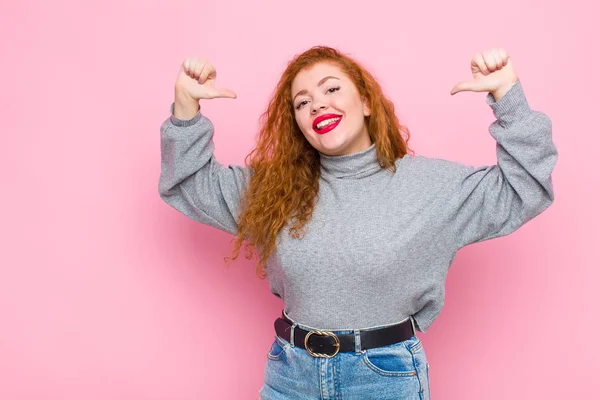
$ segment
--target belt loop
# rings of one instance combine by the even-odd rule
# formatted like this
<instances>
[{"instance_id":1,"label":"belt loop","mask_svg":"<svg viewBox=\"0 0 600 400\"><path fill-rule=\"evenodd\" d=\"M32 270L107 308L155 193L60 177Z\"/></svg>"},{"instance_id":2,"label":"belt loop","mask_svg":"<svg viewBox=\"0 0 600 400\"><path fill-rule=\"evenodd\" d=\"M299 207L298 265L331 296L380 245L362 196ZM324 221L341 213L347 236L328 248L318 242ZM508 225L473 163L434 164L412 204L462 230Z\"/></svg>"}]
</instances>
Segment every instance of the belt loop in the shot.
<instances>
[{"instance_id":1,"label":"belt loop","mask_svg":"<svg viewBox=\"0 0 600 400\"><path fill-rule=\"evenodd\" d=\"M355 345L355 351L356 355L358 355L362 352L361 351L360 330L356 329L354 331L355 341L354 339Z\"/></svg>"},{"instance_id":2,"label":"belt loop","mask_svg":"<svg viewBox=\"0 0 600 400\"><path fill-rule=\"evenodd\" d=\"M292 325L290 333L290 339L291 347L293 348L295 347L294 334L295 329L297 325L297 324L295 321Z\"/></svg>"},{"instance_id":3,"label":"belt loop","mask_svg":"<svg viewBox=\"0 0 600 400\"><path fill-rule=\"evenodd\" d=\"M414 319L412 315L410 315L409 318L410 318L413 331L413 337L416 333L415 324L414 322Z\"/></svg>"}]
</instances>

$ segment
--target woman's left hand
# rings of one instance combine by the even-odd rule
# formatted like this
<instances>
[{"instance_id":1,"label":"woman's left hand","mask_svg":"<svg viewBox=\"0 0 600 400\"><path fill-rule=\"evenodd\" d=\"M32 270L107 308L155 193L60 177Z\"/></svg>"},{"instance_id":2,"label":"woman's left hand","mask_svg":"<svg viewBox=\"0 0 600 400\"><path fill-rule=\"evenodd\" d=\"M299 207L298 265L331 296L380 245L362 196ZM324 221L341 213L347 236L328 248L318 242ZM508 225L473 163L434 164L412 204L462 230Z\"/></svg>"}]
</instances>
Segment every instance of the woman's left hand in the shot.
<instances>
[{"instance_id":1,"label":"woman's left hand","mask_svg":"<svg viewBox=\"0 0 600 400\"><path fill-rule=\"evenodd\" d=\"M490 92L497 102L518 81L518 77L511 61L506 51L500 47L486 50L482 53L478 53L473 56L471 63L471 68L474 80L461 82L454 86L449 94L453 95L460 91Z\"/></svg>"}]
</instances>

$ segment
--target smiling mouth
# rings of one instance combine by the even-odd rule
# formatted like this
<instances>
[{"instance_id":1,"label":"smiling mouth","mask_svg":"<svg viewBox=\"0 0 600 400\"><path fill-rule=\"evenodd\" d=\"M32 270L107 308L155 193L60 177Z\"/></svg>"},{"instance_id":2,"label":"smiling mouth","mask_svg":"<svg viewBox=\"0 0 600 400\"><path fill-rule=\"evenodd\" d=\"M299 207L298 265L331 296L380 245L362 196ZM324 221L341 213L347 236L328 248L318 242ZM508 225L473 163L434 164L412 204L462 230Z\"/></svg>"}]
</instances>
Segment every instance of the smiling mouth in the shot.
<instances>
[{"instance_id":1,"label":"smiling mouth","mask_svg":"<svg viewBox=\"0 0 600 400\"><path fill-rule=\"evenodd\" d=\"M324 120L315 125L313 129L317 132L317 133L322 134L326 133L334 129L340 122L342 118L341 116L339 117L335 117L327 119Z\"/></svg>"}]
</instances>

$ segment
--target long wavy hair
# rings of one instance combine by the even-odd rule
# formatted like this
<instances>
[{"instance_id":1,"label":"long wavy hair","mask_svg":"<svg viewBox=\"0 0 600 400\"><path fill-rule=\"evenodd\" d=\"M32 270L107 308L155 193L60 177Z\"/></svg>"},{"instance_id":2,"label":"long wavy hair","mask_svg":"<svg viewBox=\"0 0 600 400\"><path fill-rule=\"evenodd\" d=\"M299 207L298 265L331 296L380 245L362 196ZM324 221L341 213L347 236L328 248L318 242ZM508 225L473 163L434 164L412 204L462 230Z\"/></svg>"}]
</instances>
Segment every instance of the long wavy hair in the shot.
<instances>
[{"instance_id":1,"label":"long wavy hair","mask_svg":"<svg viewBox=\"0 0 600 400\"><path fill-rule=\"evenodd\" d=\"M353 81L361 97L366 100L371 112L370 116L365 117L368 132L376 147L377 158L381 167L395 172L395 161L413 150L408 149L409 130L400 123L394 111L394 104L385 97L380 86L374 77L355 60L332 47L316 46L294 57L288 64L275 89L267 109L260 117L260 128L256 146L246 157L246 163L253 173L241 201L241 207L232 258L225 257L225 262L237 258L241 247L245 242L246 258L251 259L255 250L260 256L256 271L258 278L265 279L267 259L275 252L277 235L289 223L289 236L300 239L304 234L304 225L310 220L318 197L320 170L320 154L307 140L296 123L291 90L292 82L299 72L318 63L329 63L337 66Z\"/></svg>"}]
</instances>

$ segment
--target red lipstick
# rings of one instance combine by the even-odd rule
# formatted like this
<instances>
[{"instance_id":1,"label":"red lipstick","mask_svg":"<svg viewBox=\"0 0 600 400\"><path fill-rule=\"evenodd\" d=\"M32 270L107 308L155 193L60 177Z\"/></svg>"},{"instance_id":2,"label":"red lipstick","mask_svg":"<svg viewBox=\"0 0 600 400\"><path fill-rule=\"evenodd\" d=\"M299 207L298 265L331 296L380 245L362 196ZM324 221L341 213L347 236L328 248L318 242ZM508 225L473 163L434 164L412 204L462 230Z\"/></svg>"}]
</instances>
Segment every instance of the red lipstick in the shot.
<instances>
[{"instance_id":1,"label":"red lipstick","mask_svg":"<svg viewBox=\"0 0 600 400\"><path fill-rule=\"evenodd\" d=\"M323 134L328 132L332 130L341 122L342 116L337 114L325 114L318 117L313 121L313 125L312 126L314 131L319 134ZM320 129L317 128L317 125L321 122L325 120L332 119L332 118L336 118L338 120L328 125L327 125Z\"/></svg>"}]
</instances>

